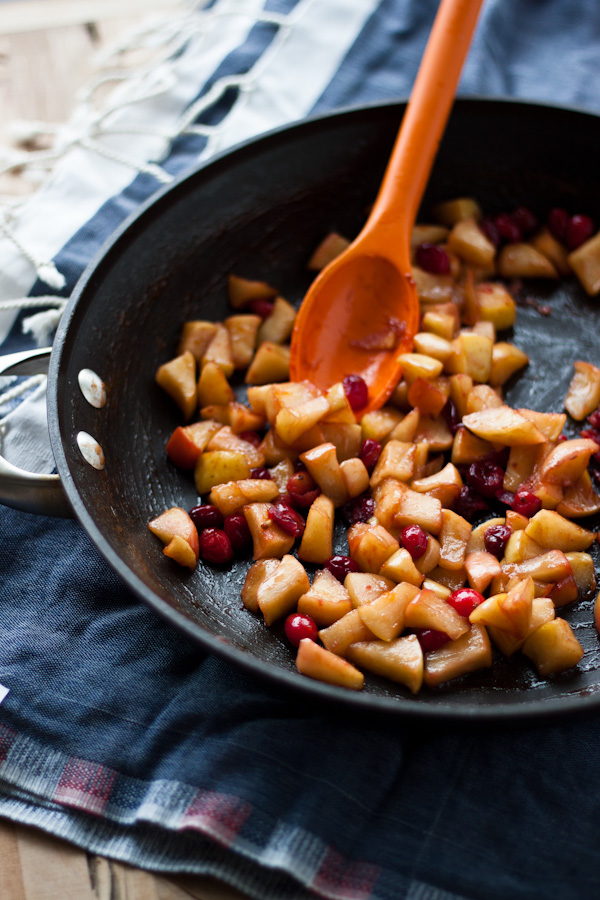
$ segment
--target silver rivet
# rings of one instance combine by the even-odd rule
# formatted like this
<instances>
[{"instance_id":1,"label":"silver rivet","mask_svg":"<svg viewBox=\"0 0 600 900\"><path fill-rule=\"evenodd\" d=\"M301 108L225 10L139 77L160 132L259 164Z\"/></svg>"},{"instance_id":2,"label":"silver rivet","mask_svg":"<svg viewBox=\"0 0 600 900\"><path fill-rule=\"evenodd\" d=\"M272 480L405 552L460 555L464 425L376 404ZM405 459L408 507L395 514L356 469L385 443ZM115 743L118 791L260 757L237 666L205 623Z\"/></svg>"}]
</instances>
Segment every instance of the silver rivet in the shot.
<instances>
[{"instance_id":1,"label":"silver rivet","mask_svg":"<svg viewBox=\"0 0 600 900\"><path fill-rule=\"evenodd\" d=\"M107 397L105 385L101 378L94 372L91 369L85 368L78 373L78 381L82 394L89 404L96 408L101 408L105 405Z\"/></svg>"},{"instance_id":2,"label":"silver rivet","mask_svg":"<svg viewBox=\"0 0 600 900\"><path fill-rule=\"evenodd\" d=\"M98 442L92 436L82 431L77 434L77 444L85 460L95 469L102 470L105 465L105 457L102 449Z\"/></svg>"}]
</instances>

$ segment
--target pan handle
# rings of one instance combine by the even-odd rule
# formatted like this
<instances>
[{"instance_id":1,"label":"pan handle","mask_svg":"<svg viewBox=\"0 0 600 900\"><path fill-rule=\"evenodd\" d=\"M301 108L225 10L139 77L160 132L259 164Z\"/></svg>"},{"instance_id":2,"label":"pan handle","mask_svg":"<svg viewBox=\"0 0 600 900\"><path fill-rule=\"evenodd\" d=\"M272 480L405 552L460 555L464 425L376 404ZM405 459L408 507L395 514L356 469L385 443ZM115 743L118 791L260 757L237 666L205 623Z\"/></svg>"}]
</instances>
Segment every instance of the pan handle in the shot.
<instances>
[{"instance_id":1,"label":"pan handle","mask_svg":"<svg viewBox=\"0 0 600 900\"><path fill-rule=\"evenodd\" d=\"M36 474L17 467L0 456L0 504L23 511L48 516L73 517L73 512L57 474ZM0 356L0 375L20 375L47 374L51 348L44 348L37 350L20 352Z\"/></svg>"}]
</instances>

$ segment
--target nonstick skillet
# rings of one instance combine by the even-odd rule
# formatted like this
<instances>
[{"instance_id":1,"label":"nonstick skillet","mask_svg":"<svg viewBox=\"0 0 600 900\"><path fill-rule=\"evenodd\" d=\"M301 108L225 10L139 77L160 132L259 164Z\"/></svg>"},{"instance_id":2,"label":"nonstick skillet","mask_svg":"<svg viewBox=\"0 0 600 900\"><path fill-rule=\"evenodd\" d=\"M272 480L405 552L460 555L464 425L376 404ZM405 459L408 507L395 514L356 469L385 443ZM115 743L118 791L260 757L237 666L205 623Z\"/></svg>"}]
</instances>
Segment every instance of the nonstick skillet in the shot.
<instances>
[{"instance_id":1,"label":"nonstick skillet","mask_svg":"<svg viewBox=\"0 0 600 900\"><path fill-rule=\"evenodd\" d=\"M350 692L301 677L280 628L268 628L241 606L239 594L250 560L239 561L226 570L201 564L189 575L165 558L155 537L147 531L147 520L172 504L189 508L198 501L192 480L173 467L164 454L166 441L179 420L175 407L153 382L156 366L174 355L182 321L196 318L221 319L228 314L225 282L230 272L271 282L291 301L300 301L311 279L305 263L317 243L332 229L352 237L358 230L378 186L404 107L395 103L339 112L284 128L226 154L190 173L154 198L119 230L82 277L62 319L51 356L48 392L49 426L57 468L70 507L108 562L138 596L203 647L289 689L299 689L319 701L331 701L367 711L476 721L513 720L592 709L600 703L600 645L593 621L593 598L565 612L586 652L576 671L543 681L526 660L507 662L497 656L492 669L413 696L401 687L368 675L363 693ZM597 151L600 117L580 111L501 100L462 99L455 104L422 207L423 220L433 202L461 195L474 196L492 214L524 203L543 217L554 205L600 217ZM508 403L540 410L561 410L575 359L599 361L600 312L597 302L587 298L573 279L557 285L529 284L527 296L539 300L520 307L513 340L531 356L529 369L509 387ZM107 402L100 409L90 404L80 386L80 373L89 368L106 384ZM83 456L80 447L82 432L93 437L102 448L106 466L97 470ZM539 313L539 302L552 308L550 316Z\"/></svg>"}]
</instances>

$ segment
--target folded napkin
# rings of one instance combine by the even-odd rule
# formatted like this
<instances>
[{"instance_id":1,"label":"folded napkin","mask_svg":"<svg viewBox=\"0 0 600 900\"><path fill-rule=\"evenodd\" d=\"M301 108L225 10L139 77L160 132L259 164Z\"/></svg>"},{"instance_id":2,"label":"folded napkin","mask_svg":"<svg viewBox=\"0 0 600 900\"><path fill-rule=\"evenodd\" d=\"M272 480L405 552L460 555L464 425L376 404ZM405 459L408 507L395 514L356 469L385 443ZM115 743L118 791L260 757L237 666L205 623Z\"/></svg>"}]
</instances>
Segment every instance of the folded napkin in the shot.
<instances>
[{"instance_id":1,"label":"folded napkin","mask_svg":"<svg viewBox=\"0 0 600 900\"><path fill-rule=\"evenodd\" d=\"M76 522L43 518L0 507L0 682L9 692L0 691L0 814L44 828L91 851L155 870L214 874L260 900L304 900L316 896L347 900L459 900L464 897L485 900L596 900L599 890L596 823L600 781L600 715L524 727L478 730L359 715L280 692L199 649L126 591ZM37 168L53 170L33 199L0 215L0 332L3 353L29 347L53 327L77 278L111 232L154 191L200 160L274 126L343 105L404 97L410 89L437 4L426 0L217 0L141 29L135 40L156 52L156 64L129 75L111 95L110 107L95 108L92 88L57 139L56 159L34 159ZM462 94L500 94L600 108L600 17L594 0L487 0L461 83ZM53 462L43 440L43 383L5 382L0 428L3 455L38 471L50 471Z\"/></svg>"}]
</instances>

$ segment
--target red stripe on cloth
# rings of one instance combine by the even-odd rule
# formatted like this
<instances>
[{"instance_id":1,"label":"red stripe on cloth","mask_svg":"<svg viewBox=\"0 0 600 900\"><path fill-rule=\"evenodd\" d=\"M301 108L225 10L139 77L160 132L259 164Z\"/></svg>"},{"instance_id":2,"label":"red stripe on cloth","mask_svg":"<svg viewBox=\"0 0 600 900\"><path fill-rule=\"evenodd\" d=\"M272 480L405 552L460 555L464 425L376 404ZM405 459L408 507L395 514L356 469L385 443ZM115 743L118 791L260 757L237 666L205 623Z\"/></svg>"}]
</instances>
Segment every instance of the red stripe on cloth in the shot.
<instances>
[{"instance_id":1,"label":"red stripe on cloth","mask_svg":"<svg viewBox=\"0 0 600 900\"><path fill-rule=\"evenodd\" d=\"M231 846L249 815L251 810L250 805L233 796L211 792L199 791L188 806L181 818L181 828L206 831L214 838L227 846Z\"/></svg>"},{"instance_id":2,"label":"red stripe on cloth","mask_svg":"<svg viewBox=\"0 0 600 900\"><path fill-rule=\"evenodd\" d=\"M362 862L353 862L343 857L330 848L322 862L309 887L316 891L320 891L330 897L334 897L340 900L367 900L372 895L374 886L380 873L380 868L374 865Z\"/></svg>"},{"instance_id":3,"label":"red stripe on cloth","mask_svg":"<svg viewBox=\"0 0 600 900\"><path fill-rule=\"evenodd\" d=\"M0 725L0 763L4 762L8 754L18 735L18 734L7 726Z\"/></svg>"},{"instance_id":4,"label":"red stripe on cloth","mask_svg":"<svg viewBox=\"0 0 600 900\"><path fill-rule=\"evenodd\" d=\"M81 809L94 814L101 814L105 808L117 775L114 770L86 760L71 757L67 762L53 796L54 801Z\"/></svg>"}]
</instances>

